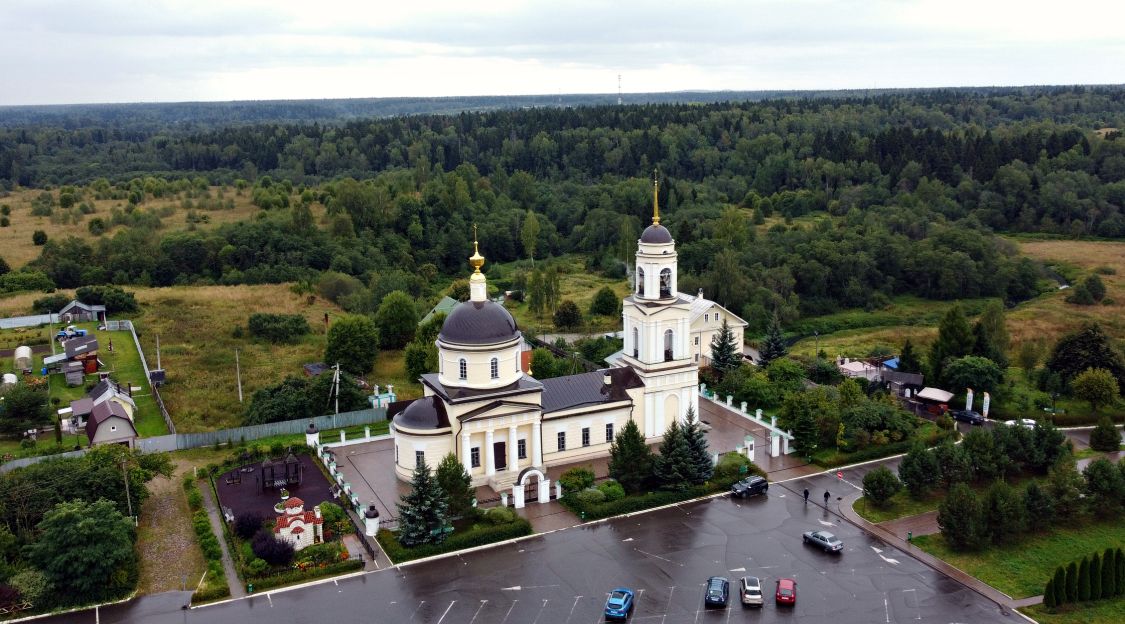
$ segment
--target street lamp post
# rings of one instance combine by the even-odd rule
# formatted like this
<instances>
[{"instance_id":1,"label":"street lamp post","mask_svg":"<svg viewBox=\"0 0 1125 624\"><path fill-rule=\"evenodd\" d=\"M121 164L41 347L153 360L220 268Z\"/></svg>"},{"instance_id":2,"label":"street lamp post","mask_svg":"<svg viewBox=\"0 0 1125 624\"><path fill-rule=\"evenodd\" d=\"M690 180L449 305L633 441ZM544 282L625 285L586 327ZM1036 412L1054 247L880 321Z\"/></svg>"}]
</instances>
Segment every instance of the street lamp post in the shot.
<instances>
[{"instance_id":1,"label":"street lamp post","mask_svg":"<svg viewBox=\"0 0 1125 624\"><path fill-rule=\"evenodd\" d=\"M819 354L819 334L818 330L814 330L814 360L818 362L820 357Z\"/></svg>"}]
</instances>

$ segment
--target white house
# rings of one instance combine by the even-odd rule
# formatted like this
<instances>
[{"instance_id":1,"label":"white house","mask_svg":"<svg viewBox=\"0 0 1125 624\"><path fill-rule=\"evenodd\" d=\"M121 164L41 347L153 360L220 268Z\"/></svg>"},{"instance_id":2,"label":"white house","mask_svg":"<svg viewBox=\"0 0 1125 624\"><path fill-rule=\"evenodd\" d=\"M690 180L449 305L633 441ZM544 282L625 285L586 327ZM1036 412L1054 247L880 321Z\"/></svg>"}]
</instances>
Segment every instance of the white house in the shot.
<instances>
[{"instance_id":1,"label":"white house","mask_svg":"<svg viewBox=\"0 0 1125 624\"><path fill-rule=\"evenodd\" d=\"M277 517L274 532L277 538L291 543L297 551L308 546L323 542L323 520L319 506L314 507L314 511L305 511L303 499L292 497L285 501L283 514Z\"/></svg>"}]
</instances>

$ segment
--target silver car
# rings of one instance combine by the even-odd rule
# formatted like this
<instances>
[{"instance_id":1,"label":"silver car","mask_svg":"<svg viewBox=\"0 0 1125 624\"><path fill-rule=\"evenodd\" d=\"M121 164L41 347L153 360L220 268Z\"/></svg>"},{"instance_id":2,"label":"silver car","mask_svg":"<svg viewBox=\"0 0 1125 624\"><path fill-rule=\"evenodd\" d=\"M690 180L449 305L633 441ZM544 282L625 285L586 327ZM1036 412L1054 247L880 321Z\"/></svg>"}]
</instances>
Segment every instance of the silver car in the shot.
<instances>
[{"instance_id":1,"label":"silver car","mask_svg":"<svg viewBox=\"0 0 1125 624\"><path fill-rule=\"evenodd\" d=\"M739 591L741 602L745 605L754 605L759 607L763 605L763 599L760 581L758 577L749 576L741 578Z\"/></svg>"},{"instance_id":2,"label":"silver car","mask_svg":"<svg viewBox=\"0 0 1125 624\"><path fill-rule=\"evenodd\" d=\"M803 541L807 544L812 544L822 548L826 552L837 552L841 551L843 547L842 543L837 537L830 533L823 531L810 532L803 533Z\"/></svg>"}]
</instances>

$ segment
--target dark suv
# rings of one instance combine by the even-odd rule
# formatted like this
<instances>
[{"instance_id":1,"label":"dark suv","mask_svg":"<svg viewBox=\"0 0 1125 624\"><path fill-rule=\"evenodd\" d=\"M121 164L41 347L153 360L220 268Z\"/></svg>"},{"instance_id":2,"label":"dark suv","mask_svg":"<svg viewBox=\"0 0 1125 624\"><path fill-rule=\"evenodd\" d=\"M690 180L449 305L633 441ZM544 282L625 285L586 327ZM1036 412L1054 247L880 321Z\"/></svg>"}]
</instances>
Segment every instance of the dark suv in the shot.
<instances>
[{"instance_id":1,"label":"dark suv","mask_svg":"<svg viewBox=\"0 0 1125 624\"><path fill-rule=\"evenodd\" d=\"M731 492L732 496L745 497L760 494L765 494L768 490L768 482L764 477L758 476L751 476L734 483L731 487Z\"/></svg>"},{"instance_id":2,"label":"dark suv","mask_svg":"<svg viewBox=\"0 0 1125 624\"><path fill-rule=\"evenodd\" d=\"M727 606L729 598L729 582L727 578L715 576L708 579L706 584L705 599L705 606L712 607L712 606L721 607Z\"/></svg>"},{"instance_id":3,"label":"dark suv","mask_svg":"<svg viewBox=\"0 0 1125 624\"><path fill-rule=\"evenodd\" d=\"M978 412L971 410L952 410L950 413L953 419L958 421L965 422L975 425L980 425L984 424L985 420L984 416Z\"/></svg>"}]
</instances>

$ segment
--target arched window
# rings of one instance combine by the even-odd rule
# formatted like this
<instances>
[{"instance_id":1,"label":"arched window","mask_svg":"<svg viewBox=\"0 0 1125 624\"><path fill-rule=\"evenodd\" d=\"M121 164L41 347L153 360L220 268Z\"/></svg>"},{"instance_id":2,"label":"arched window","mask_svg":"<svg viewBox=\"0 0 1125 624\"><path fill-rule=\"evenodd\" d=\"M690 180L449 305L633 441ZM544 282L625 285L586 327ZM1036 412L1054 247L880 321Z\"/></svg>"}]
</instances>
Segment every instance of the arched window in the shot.
<instances>
[{"instance_id":1,"label":"arched window","mask_svg":"<svg viewBox=\"0 0 1125 624\"><path fill-rule=\"evenodd\" d=\"M639 355L639 331L635 326L632 331L632 349L633 357L638 359Z\"/></svg>"},{"instance_id":2,"label":"arched window","mask_svg":"<svg viewBox=\"0 0 1125 624\"><path fill-rule=\"evenodd\" d=\"M664 332L664 362L673 361L673 331L669 329Z\"/></svg>"},{"instance_id":3,"label":"arched window","mask_svg":"<svg viewBox=\"0 0 1125 624\"><path fill-rule=\"evenodd\" d=\"M491 359L490 363L491 379L498 379L499 375L499 370L498 359L495 357Z\"/></svg>"},{"instance_id":4,"label":"arched window","mask_svg":"<svg viewBox=\"0 0 1125 624\"><path fill-rule=\"evenodd\" d=\"M644 295L644 272L642 268L638 267L637 269L636 282L636 293L643 297Z\"/></svg>"},{"instance_id":5,"label":"arched window","mask_svg":"<svg viewBox=\"0 0 1125 624\"><path fill-rule=\"evenodd\" d=\"M671 271L668 267L660 271L659 278L659 286L660 298L670 298L672 295L672 288Z\"/></svg>"},{"instance_id":6,"label":"arched window","mask_svg":"<svg viewBox=\"0 0 1125 624\"><path fill-rule=\"evenodd\" d=\"M467 361L463 358L459 360L459 380L467 380Z\"/></svg>"}]
</instances>

